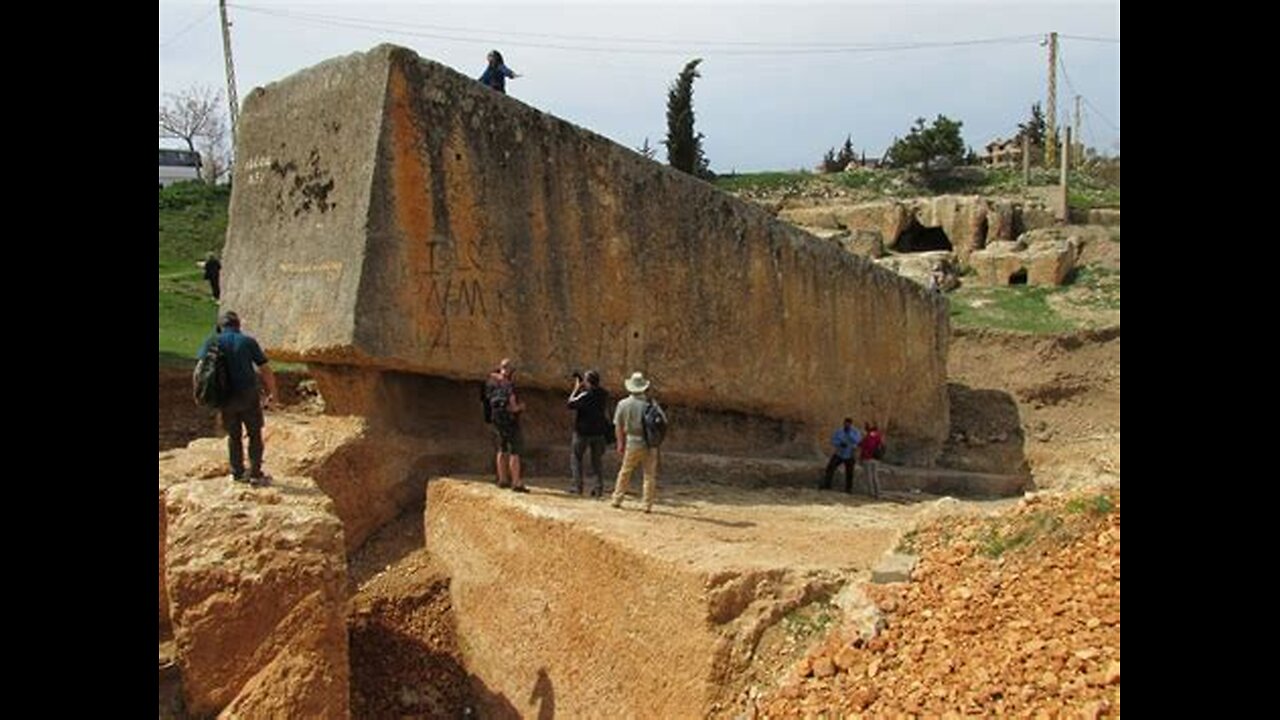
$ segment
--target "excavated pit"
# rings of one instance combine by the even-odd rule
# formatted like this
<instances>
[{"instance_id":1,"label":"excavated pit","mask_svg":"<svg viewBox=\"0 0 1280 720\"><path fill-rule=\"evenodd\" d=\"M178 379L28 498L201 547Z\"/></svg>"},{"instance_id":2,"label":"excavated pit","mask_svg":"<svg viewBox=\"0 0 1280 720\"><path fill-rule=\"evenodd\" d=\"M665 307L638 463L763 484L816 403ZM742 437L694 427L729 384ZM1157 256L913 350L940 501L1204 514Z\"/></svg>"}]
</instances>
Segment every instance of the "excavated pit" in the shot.
<instances>
[{"instance_id":1,"label":"excavated pit","mask_svg":"<svg viewBox=\"0 0 1280 720\"><path fill-rule=\"evenodd\" d=\"M312 640L295 650L288 640L297 631L324 646L326 663L346 662L350 691L326 688L348 698L352 717L387 717L389 713L455 716L469 708L497 718L536 714L549 697L556 711L590 715L590 707L641 715L655 697L668 717L702 714L750 677L755 650L784 617L827 601L891 546L928 496L920 487L946 485L949 470L882 469L883 501L813 489L822 465L818 460L763 459L671 452L663 460L658 504L651 515L565 494L567 472L528 478L534 492L524 497L493 487L491 474L442 480L435 475L444 461L486 465L492 456L446 451L440 441L372 433L365 419L275 412L267 422L268 467L278 476L275 487L251 492L231 484L225 474L225 441L209 437L161 454L160 557L162 638L179 637L160 666L165 717L184 717L176 708L287 707L293 697L307 696L300 687L268 686L260 678L316 654ZM276 563L275 547L312 560L295 575L249 571ZM680 679L645 680L644 667L674 668ZM183 648L224 647L216 654L184 659ZM332 616L345 617L346 644L336 639ZM610 452L605 485L611 490L617 461ZM334 561L343 566L342 593L335 592ZM967 482L993 482L972 474Z\"/></svg>"}]
</instances>

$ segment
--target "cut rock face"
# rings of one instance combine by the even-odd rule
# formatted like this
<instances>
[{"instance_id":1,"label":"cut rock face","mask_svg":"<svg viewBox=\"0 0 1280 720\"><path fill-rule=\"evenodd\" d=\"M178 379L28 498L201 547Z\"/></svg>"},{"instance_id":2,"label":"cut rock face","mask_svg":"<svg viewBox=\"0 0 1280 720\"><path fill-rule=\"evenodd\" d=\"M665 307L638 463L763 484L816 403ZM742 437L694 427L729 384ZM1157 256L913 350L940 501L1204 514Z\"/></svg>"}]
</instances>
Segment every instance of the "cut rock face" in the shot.
<instances>
[{"instance_id":1,"label":"cut rock face","mask_svg":"<svg viewBox=\"0 0 1280 720\"><path fill-rule=\"evenodd\" d=\"M178 664L181 668L187 709L195 717L221 713L230 717L295 717L348 718L349 674L346 619L346 567L342 527L329 502L317 492L307 495L284 479L277 488L251 490L223 479L190 481L168 489L165 573Z\"/></svg>"}]
</instances>

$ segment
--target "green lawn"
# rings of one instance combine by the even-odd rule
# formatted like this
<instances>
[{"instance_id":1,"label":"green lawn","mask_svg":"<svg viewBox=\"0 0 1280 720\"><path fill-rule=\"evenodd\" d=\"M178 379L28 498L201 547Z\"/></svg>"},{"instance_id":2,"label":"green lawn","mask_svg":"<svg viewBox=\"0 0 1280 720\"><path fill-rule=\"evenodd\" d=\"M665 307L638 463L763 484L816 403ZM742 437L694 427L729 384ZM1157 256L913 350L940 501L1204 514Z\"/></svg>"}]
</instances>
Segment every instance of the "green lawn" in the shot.
<instances>
[{"instance_id":1,"label":"green lawn","mask_svg":"<svg viewBox=\"0 0 1280 720\"><path fill-rule=\"evenodd\" d=\"M1058 297L1070 312L1088 318L1093 310L1092 318L1113 317L1112 312L1120 310L1120 272L1097 267L1079 268L1069 284L1061 287L1010 286L1006 287L962 287L949 295L951 324L955 327L996 329L1039 334L1068 332L1090 326L1087 322L1063 316L1049 301Z\"/></svg>"},{"instance_id":2,"label":"green lawn","mask_svg":"<svg viewBox=\"0 0 1280 720\"><path fill-rule=\"evenodd\" d=\"M806 183L815 178L811 173L800 171L793 172L769 172L747 173L718 176L713 183L716 187L729 192L735 192L747 190L759 191L764 190L772 190L796 186Z\"/></svg>"},{"instance_id":3,"label":"green lawn","mask_svg":"<svg viewBox=\"0 0 1280 720\"><path fill-rule=\"evenodd\" d=\"M213 331L217 313L217 306L207 292L200 296L178 289L165 289L163 281L159 295L159 355L161 364L190 364L204 339Z\"/></svg>"},{"instance_id":4,"label":"green lawn","mask_svg":"<svg viewBox=\"0 0 1280 720\"><path fill-rule=\"evenodd\" d=\"M159 191L158 295L159 315L159 360L161 364L191 364L200 344L212 330L216 319L217 309L198 263L211 251L220 252L225 236L230 188L192 182L173 185Z\"/></svg>"},{"instance_id":5,"label":"green lawn","mask_svg":"<svg viewBox=\"0 0 1280 720\"><path fill-rule=\"evenodd\" d=\"M1013 286L1009 287L984 287L962 288L950 294L950 318L953 326L975 328L982 327L1032 333L1050 333L1065 332L1074 329L1072 324L1058 315L1049 305L1047 298L1056 289L1039 287Z\"/></svg>"}]
</instances>

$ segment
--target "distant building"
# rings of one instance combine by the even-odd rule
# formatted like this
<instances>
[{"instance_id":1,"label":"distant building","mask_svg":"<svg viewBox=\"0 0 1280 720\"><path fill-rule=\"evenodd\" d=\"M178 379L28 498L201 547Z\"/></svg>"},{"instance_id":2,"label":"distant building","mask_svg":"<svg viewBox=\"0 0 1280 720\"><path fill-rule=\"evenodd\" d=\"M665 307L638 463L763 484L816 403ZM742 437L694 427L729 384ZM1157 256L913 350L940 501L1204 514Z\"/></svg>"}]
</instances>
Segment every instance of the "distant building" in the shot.
<instances>
[{"instance_id":1,"label":"distant building","mask_svg":"<svg viewBox=\"0 0 1280 720\"><path fill-rule=\"evenodd\" d=\"M987 166L1008 166L1021 164L1022 158L1022 136L1015 136L1009 139L997 139L987 144L982 158L982 163Z\"/></svg>"}]
</instances>

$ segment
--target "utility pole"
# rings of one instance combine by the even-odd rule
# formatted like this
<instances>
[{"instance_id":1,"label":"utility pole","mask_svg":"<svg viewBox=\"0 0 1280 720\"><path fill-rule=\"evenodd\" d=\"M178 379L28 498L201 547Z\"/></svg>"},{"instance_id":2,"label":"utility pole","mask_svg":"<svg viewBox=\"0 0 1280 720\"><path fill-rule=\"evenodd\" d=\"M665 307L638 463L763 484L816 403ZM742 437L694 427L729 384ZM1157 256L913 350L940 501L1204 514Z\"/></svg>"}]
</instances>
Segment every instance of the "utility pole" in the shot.
<instances>
[{"instance_id":1,"label":"utility pole","mask_svg":"<svg viewBox=\"0 0 1280 720\"><path fill-rule=\"evenodd\" d=\"M1058 33L1052 32L1049 37L1048 82L1047 110L1046 117L1047 125L1045 143L1045 166L1051 168L1055 163L1055 154L1057 141L1056 86L1057 45Z\"/></svg>"},{"instance_id":2,"label":"utility pole","mask_svg":"<svg viewBox=\"0 0 1280 720\"><path fill-rule=\"evenodd\" d=\"M229 28L230 24L227 19L226 0L219 0L227 84L230 109L232 149L233 155L235 146L238 121L238 99L236 87Z\"/></svg>"},{"instance_id":3,"label":"utility pole","mask_svg":"<svg viewBox=\"0 0 1280 720\"><path fill-rule=\"evenodd\" d=\"M1060 175L1060 204L1061 212L1060 219L1065 223L1069 223L1070 219L1070 214L1068 200L1068 169L1071 141L1071 129L1069 126L1065 128L1062 146L1061 166Z\"/></svg>"},{"instance_id":4,"label":"utility pole","mask_svg":"<svg viewBox=\"0 0 1280 720\"><path fill-rule=\"evenodd\" d=\"M1078 166L1083 160L1083 145L1081 131L1081 96L1077 94L1075 98L1074 130L1073 135L1075 141L1073 145L1074 152L1073 159L1073 164Z\"/></svg>"},{"instance_id":5,"label":"utility pole","mask_svg":"<svg viewBox=\"0 0 1280 720\"><path fill-rule=\"evenodd\" d=\"M1022 169L1024 182L1024 186L1029 187L1031 183L1030 168L1030 141L1029 134L1023 132L1022 137Z\"/></svg>"}]
</instances>

